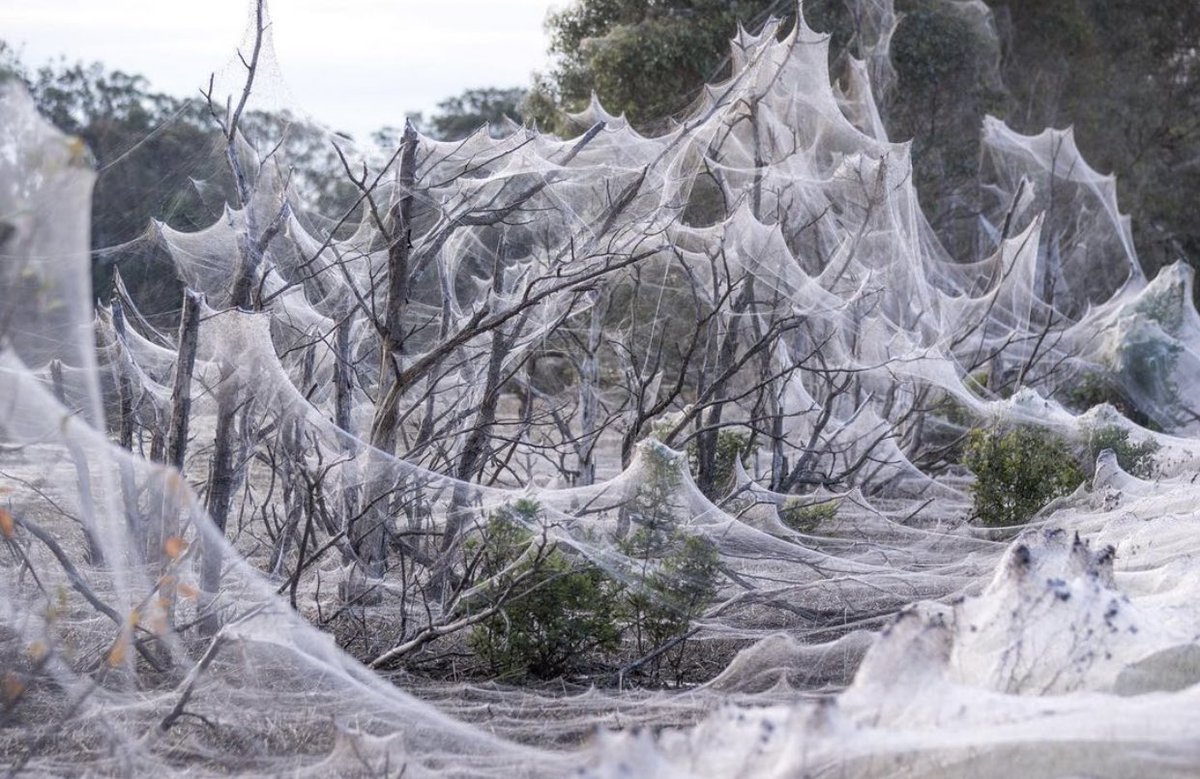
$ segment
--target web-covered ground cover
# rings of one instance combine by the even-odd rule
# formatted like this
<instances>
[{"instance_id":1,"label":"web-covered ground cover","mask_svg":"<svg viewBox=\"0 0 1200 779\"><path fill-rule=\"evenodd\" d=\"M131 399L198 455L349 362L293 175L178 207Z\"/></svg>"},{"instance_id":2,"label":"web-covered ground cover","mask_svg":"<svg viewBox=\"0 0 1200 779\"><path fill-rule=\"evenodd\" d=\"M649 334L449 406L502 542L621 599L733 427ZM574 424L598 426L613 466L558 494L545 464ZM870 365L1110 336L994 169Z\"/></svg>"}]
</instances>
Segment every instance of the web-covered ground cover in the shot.
<instances>
[{"instance_id":1,"label":"web-covered ground cover","mask_svg":"<svg viewBox=\"0 0 1200 779\"><path fill-rule=\"evenodd\" d=\"M83 146L45 123L15 84L0 86L0 464L2 753L8 769L48 774L155 772L345 775L843 776L1192 775L1200 764L1196 576L1196 415L1188 406L1200 340L1189 269L1177 264L1146 280L1108 179L1086 166L1067 131L1029 137L986 123L976 254L952 257L922 217L905 146L886 139L872 93L887 79L887 34L832 79L827 39L804 26L737 34L729 79L713 85L669 133L644 138L597 104L576 119L586 132L568 141L514 125L444 144L409 130L383 153L323 136L333 163L322 171L296 148L306 126L253 125L254 109L274 107L268 27L259 18L225 99L213 88L218 141L193 160L193 196L213 209L210 227L187 233L156 222L141 239L100 252L103 263L176 275L187 289L167 312L145 287L117 282L111 299L93 308L86 235L92 173ZM1020 529L971 523L971 475L960 463L968 429L1014 425L1062 440L1094 474ZM1116 387L1154 432L1091 400L1095 386ZM1113 450L1131 442L1141 455L1124 472ZM890 6L860 4L886 33ZM607 622L571 623L607 604ZM510 683L557 677L560 687Z\"/></svg>"}]
</instances>

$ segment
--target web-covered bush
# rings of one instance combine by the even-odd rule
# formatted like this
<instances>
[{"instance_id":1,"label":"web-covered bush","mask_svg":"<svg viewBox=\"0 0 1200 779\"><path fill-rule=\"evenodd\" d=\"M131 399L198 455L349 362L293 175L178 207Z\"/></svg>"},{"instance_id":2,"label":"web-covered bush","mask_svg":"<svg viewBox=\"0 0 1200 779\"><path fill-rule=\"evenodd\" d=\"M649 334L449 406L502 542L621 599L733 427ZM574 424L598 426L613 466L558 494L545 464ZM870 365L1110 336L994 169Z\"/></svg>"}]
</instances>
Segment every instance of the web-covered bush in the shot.
<instances>
[{"instance_id":1,"label":"web-covered bush","mask_svg":"<svg viewBox=\"0 0 1200 779\"><path fill-rule=\"evenodd\" d=\"M1143 479L1153 477L1155 468L1154 455L1162 447L1155 439L1147 438L1137 443L1130 442L1130 430L1114 425L1109 425L1090 431L1087 442L1085 468L1089 469L1093 468L1097 457L1105 450L1112 450L1120 467L1128 473Z\"/></svg>"},{"instance_id":2,"label":"web-covered bush","mask_svg":"<svg viewBox=\"0 0 1200 779\"><path fill-rule=\"evenodd\" d=\"M1058 396L1070 410L1082 413L1102 404L1111 405L1125 417L1139 426L1161 433L1162 427L1154 419L1138 408L1137 404L1120 385L1115 376L1108 372L1090 371L1077 376L1072 376Z\"/></svg>"},{"instance_id":3,"label":"web-covered bush","mask_svg":"<svg viewBox=\"0 0 1200 779\"><path fill-rule=\"evenodd\" d=\"M1018 525L1027 521L1052 499L1069 494L1083 481L1084 476L1067 441L1051 432L1024 427L997 426L970 431L962 463L974 472L976 479L971 488L973 499L973 516L985 525L995 527Z\"/></svg>"},{"instance_id":4,"label":"web-covered bush","mask_svg":"<svg viewBox=\"0 0 1200 779\"><path fill-rule=\"evenodd\" d=\"M796 496L788 498L778 510L780 520L790 528L802 533L811 533L817 531L822 524L831 521L836 517L838 506L837 501L828 501L815 503Z\"/></svg>"},{"instance_id":5,"label":"web-covered bush","mask_svg":"<svg viewBox=\"0 0 1200 779\"><path fill-rule=\"evenodd\" d=\"M500 605L498 612L474 628L467 642L496 678L510 678L528 676L543 679L556 678L584 665L595 650L615 651L619 640L616 587L600 568L539 539L528 527L538 521L539 505L526 499L494 513L476 544L481 557L477 576L486 581L479 606Z\"/></svg>"},{"instance_id":6,"label":"web-covered bush","mask_svg":"<svg viewBox=\"0 0 1200 779\"><path fill-rule=\"evenodd\" d=\"M682 527L687 508L678 503L682 479L683 457L660 445L643 447L642 455L647 466L647 476L633 503L635 507L629 517L634 530L617 544L635 567L622 604L622 620L639 657L653 656L645 668L652 680L658 680L665 660L678 680L684 663L688 635L693 625L716 596L718 587L719 558L715 545L708 539Z\"/></svg>"}]
</instances>

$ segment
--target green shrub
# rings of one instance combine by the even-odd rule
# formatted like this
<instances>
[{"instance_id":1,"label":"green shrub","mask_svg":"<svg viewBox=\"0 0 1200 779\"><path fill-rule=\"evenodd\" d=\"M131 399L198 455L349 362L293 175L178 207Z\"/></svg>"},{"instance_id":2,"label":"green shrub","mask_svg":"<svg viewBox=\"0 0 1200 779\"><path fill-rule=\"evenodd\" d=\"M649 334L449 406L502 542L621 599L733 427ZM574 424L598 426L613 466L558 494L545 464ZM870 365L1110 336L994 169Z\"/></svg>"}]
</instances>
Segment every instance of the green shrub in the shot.
<instances>
[{"instance_id":1,"label":"green shrub","mask_svg":"<svg viewBox=\"0 0 1200 779\"><path fill-rule=\"evenodd\" d=\"M705 476L701 471L701 437L693 438L687 448L689 466L701 489L710 499L717 499L729 493L734 488L737 462L745 455L750 438L747 433L726 429L716 431L712 464L712 473Z\"/></svg>"},{"instance_id":2,"label":"green shrub","mask_svg":"<svg viewBox=\"0 0 1200 779\"><path fill-rule=\"evenodd\" d=\"M786 498L784 504L777 510L781 521L790 528L801 533L811 533L817 530L820 525L835 518L839 504L835 501L829 501L818 503L805 503L804 499L793 496Z\"/></svg>"},{"instance_id":3,"label":"green shrub","mask_svg":"<svg viewBox=\"0 0 1200 779\"><path fill-rule=\"evenodd\" d=\"M618 584L594 565L546 544L534 529L542 526L540 505L531 500L519 501L494 513L478 536L464 545L479 588L474 610L500 606L498 613L473 627L467 643L497 678L554 678L620 651L623 638L639 659L654 655L637 669L657 681L665 665L681 679L691 627L718 594L719 557L714 543L681 527L689 508L679 499L684 459L664 446L651 445L642 450L648 476L625 508L632 531L615 543L626 557L625 584Z\"/></svg>"},{"instance_id":4,"label":"green shrub","mask_svg":"<svg viewBox=\"0 0 1200 779\"><path fill-rule=\"evenodd\" d=\"M1131 443L1129 439L1129 431L1116 425L1111 425L1092 430L1089 435L1087 443L1085 469L1090 473L1094 467L1096 459L1103 450L1108 449L1113 451L1121 468L1132 475L1145 479L1153 477L1154 467L1154 455L1161 446L1157 441L1149 438L1139 443Z\"/></svg>"},{"instance_id":5,"label":"green shrub","mask_svg":"<svg viewBox=\"0 0 1200 779\"><path fill-rule=\"evenodd\" d=\"M1072 377L1056 395L1066 407L1078 413L1086 412L1098 405L1105 404L1111 405L1124 416L1138 425L1154 431L1161 432L1161 426L1146 414L1141 411L1134 402L1111 375L1094 371L1089 371Z\"/></svg>"},{"instance_id":6,"label":"green shrub","mask_svg":"<svg viewBox=\"0 0 1200 779\"><path fill-rule=\"evenodd\" d=\"M711 540L677 531L660 550L656 559L643 557L640 574L626 591L620 614L621 623L630 634L638 657L644 657L673 643L674 645L647 663L646 670L651 678L658 679L664 663L673 670L678 680L687 649L686 634L716 596L719 571L719 557ZM649 541L649 532L640 527L623 546L626 553L635 558L657 542Z\"/></svg>"},{"instance_id":7,"label":"green shrub","mask_svg":"<svg viewBox=\"0 0 1200 779\"><path fill-rule=\"evenodd\" d=\"M687 516L687 507L679 500L679 488L682 483L682 458L663 446L648 445L643 449L642 456L647 469L646 476L630 505L629 519L635 530L619 541L618 548L631 560L631 580L624 594L621 619L624 628L631 636L638 656L643 657L669 645L674 645L650 661L645 668L657 680L664 662L672 668L678 680L687 648L686 635L718 593L719 559L714 543L681 527Z\"/></svg>"},{"instance_id":8,"label":"green shrub","mask_svg":"<svg viewBox=\"0 0 1200 779\"><path fill-rule=\"evenodd\" d=\"M971 488L974 500L973 515L985 525L996 527L1016 525L1026 522L1050 500L1070 493L1085 479L1068 444L1064 439L1049 432L1025 427L999 427L976 429L969 434L963 463L975 473L976 479Z\"/></svg>"},{"instance_id":9,"label":"green shrub","mask_svg":"<svg viewBox=\"0 0 1200 779\"><path fill-rule=\"evenodd\" d=\"M472 650L500 678L528 676L545 679L558 677L580 667L594 651L616 651L621 633L617 622L618 588L599 568L553 547L545 547L528 527L538 522L540 508L536 502L525 500L495 512L478 540L478 580L486 581L479 605L480 609L504 601L499 613L475 626L467 640Z\"/></svg>"}]
</instances>

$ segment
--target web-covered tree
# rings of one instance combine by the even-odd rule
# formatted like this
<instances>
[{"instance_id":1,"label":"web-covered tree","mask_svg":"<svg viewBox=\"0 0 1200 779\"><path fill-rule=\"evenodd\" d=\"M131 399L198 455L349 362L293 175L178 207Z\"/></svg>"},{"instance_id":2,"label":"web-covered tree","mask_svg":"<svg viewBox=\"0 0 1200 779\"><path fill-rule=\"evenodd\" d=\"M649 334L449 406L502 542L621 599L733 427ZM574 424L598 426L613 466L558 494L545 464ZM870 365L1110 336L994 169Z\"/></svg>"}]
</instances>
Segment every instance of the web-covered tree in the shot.
<instances>
[{"instance_id":1,"label":"web-covered tree","mask_svg":"<svg viewBox=\"0 0 1200 779\"><path fill-rule=\"evenodd\" d=\"M648 672L651 679L658 680L664 661L672 670L678 683L694 621L702 615L716 597L719 583L719 558L714 544L694 528L688 528L688 509L680 501L686 458L651 440L640 448L639 454L643 480L634 498L626 507L630 532L619 540L619 548L629 558L628 581L622 610L639 660L627 669Z\"/></svg>"},{"instance_id":2,"label":"web-covered tree","mask_svg":"<svg viewBox=\"0 0 1200 779\"><path fill-rule=\"evenodd\" d=\"M1188 0L1169 0L1149 4L1128 0L990 0L1005 40L1004 81L1012 96L1009 117L1015 126L1027 132L1046 126L1073 126L1080 145L1098 170L1115 172L1122 204L1131 216L1134 234L1149 274L1182 257L1194 265L1200 253L1200 222L1190 204L1200 192L1200 171L1188 163L1200 148L1200 128L1193 119L1200 108L1200 63L1195 55L1195 31L1200 24L1200 6Z\"/></svg>"},{"instance_id":3,"label":"web-covered tree","mask_svg":"<svg viewBox=\"0 0 1200 779\"><path fill-rule=\"evenodd\" d=\"M731 3L718 0L651 2L644 0L580 0L550 15L547 23L556 64L548 79L535 83L534 100L527 108L544 127L560 128L561 118L544 110L553 105L572 112L583 109L594 91L612 114L624 114L635 126L644 127L664 120L686 107L696 96L702 85L719 77L727 67L727 41L739 22L757 30L771 13L791 13L790 0L740 0Z\"/></svg>"},{"instance_id":4,"label":"web-covered tree","mask_svg":"<svg viewBox=\"0 0 1200 779\"><path fill-rule=\"evenodd\" d=\"M9 56L8 70L26 84L40 111L61 130L82 137L99 170L93 198L91 244L95 250L130 242L145 233L153 218L180 229L195 230L212 222L224 198L206 202L189 182L190 171L210 168L220 151L217 140L197 104L153 91L144 76L105 69L101 64L55 62L31 71L14 55ZM145 257L142 262L125 262L124 277L130 288L138 291L148 314L176 306L181 290L176 279L149 271L154 257ZM104 297L112 287L113 265L102 255L93 268L93 288ZM224 190L227 180L212 182L217 193Z\"/></svg>"}]
</instances>

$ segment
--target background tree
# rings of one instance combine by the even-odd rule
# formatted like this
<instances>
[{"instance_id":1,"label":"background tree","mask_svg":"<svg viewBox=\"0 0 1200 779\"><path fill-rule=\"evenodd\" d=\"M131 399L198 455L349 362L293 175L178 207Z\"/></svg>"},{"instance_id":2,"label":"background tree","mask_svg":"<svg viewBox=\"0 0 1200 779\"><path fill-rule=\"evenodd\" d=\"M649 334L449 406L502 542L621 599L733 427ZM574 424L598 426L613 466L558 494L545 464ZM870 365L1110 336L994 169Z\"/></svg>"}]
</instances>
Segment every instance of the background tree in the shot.
<instances>
[{"instance_id":1,"label":"background tree","mask_svg":"<svg viewBox=\"0 0 1200 779\"><path fill-rule=\"evenodd\" d=\"M97 251L127 243L145 234L154 218L179 229L195 230L213 222L225 198L203 199L189 177L195 170L214 169L209 160L218 153L217 138L195 104L153 91L143 76L105 69L101 64L53 62L31 72L20 61L11 48L0 43L0 56L7 51L5 69L25 82L40 112L62 130L82 138L94 158L97 172L92 209L91 246ZM144 263L122 265L125 282L150 302L146 313L177 306L181 290L176 280L153 272L155 247L148 243ZM112 266L101 251L93 264L93 289L104 298L112 286ZM225 182L217 182L217 191L224 191Z\"/></svg>"},{"instance_id":2,"label":"background tree","mask_svg":"<svg viewBox=\"0 0 1200 779\"><path fill-rule=\"evenodd\" d=\"M541 113L551 104L573 112L585 107L594 91L609 112L624 115L637 127L651 127L686 107L705 83L714 80L728 70L728 38L739 22L754 30L771 14L783 15L792 12L790 0L669 0L663 3L640 0L581 0L549 16L547 27L550 37L550 52L557 62L547 79L536 82L526 109L543 125L562 128L562 119Z\"/></svg>"},{"instance_id":3,"label":"background tree","mask_svg":"<svg viewBox=\"0 0 1200 779\"><path fill-rule=\"evenodd\" d=\"M429 119L426 128L430 134L442 140L459 140L474 132L486 124L492 126L492 133L499 131L506 119L520 120L520 104L526 95L526 89L519 87L504 88L494 87L466 89L461 95L448 98L438 103L437 110Z\"/></svg>"},{"instance_id":4,"label":"background tree","mask_svg":"<svg viewBox=\"0 0 1200 779\"><path fill-rule=\"evenodd\" d=\"M1200 221L1189 206L1200 192L1200 167L1194 163L1200 146L1200 60L1195 53L1194 31L1200 26L1200 6L1187 0L1147 4L1126 0L988 0L987 6L931 0L896 0L899 21L890 45L897 89L881 95L887 132L895 140L912 140L916 182L932 223L955 251L971 248L969 234L980 205L975 190L981 118L991 112L1023 132L1074 125L1081 149L1094 167L1117 175L1122 207L1132 216L1137 243L1149 272L1182 257L1194 265L1200 255ZM594 91L609 112L624 115L639 129L656 130L698 96L702 84L726 74L729 31L738 23L755 32L769 15L788 17L794 12L792 0L666 0L578 0L547 19L554 66L536 80L522 107L527 118L560 132L575 132L560 112L583 110ZM821 0L803 3L806 20L813 29L832 33L831 60L865 55L862 25L865 3Z\"/></svg>"},{"instance_id":5,"label":"background tree","mask_svg":"<svg viewBox=\"0 0 1200 779\"><path fill-rule=\"evenodd\" d=\"M1191 205L1200 193L1200 168L1195 163L1200 143L1200 60L1197 56L1195 31L1200 27L1200 6L1187 0L1169 0L1149 4L1126 0L991 0L1004 46L1003 77L1011 99L1004 118L1021 131L1032 132L1047 126L1074 126L1080 147L1095 169L1116 174L1122 208L1132 217L1135 239L1148 273L1182 257L1195 266L1200 260L1200 221Z\"/></svg>"}]
</instances>

